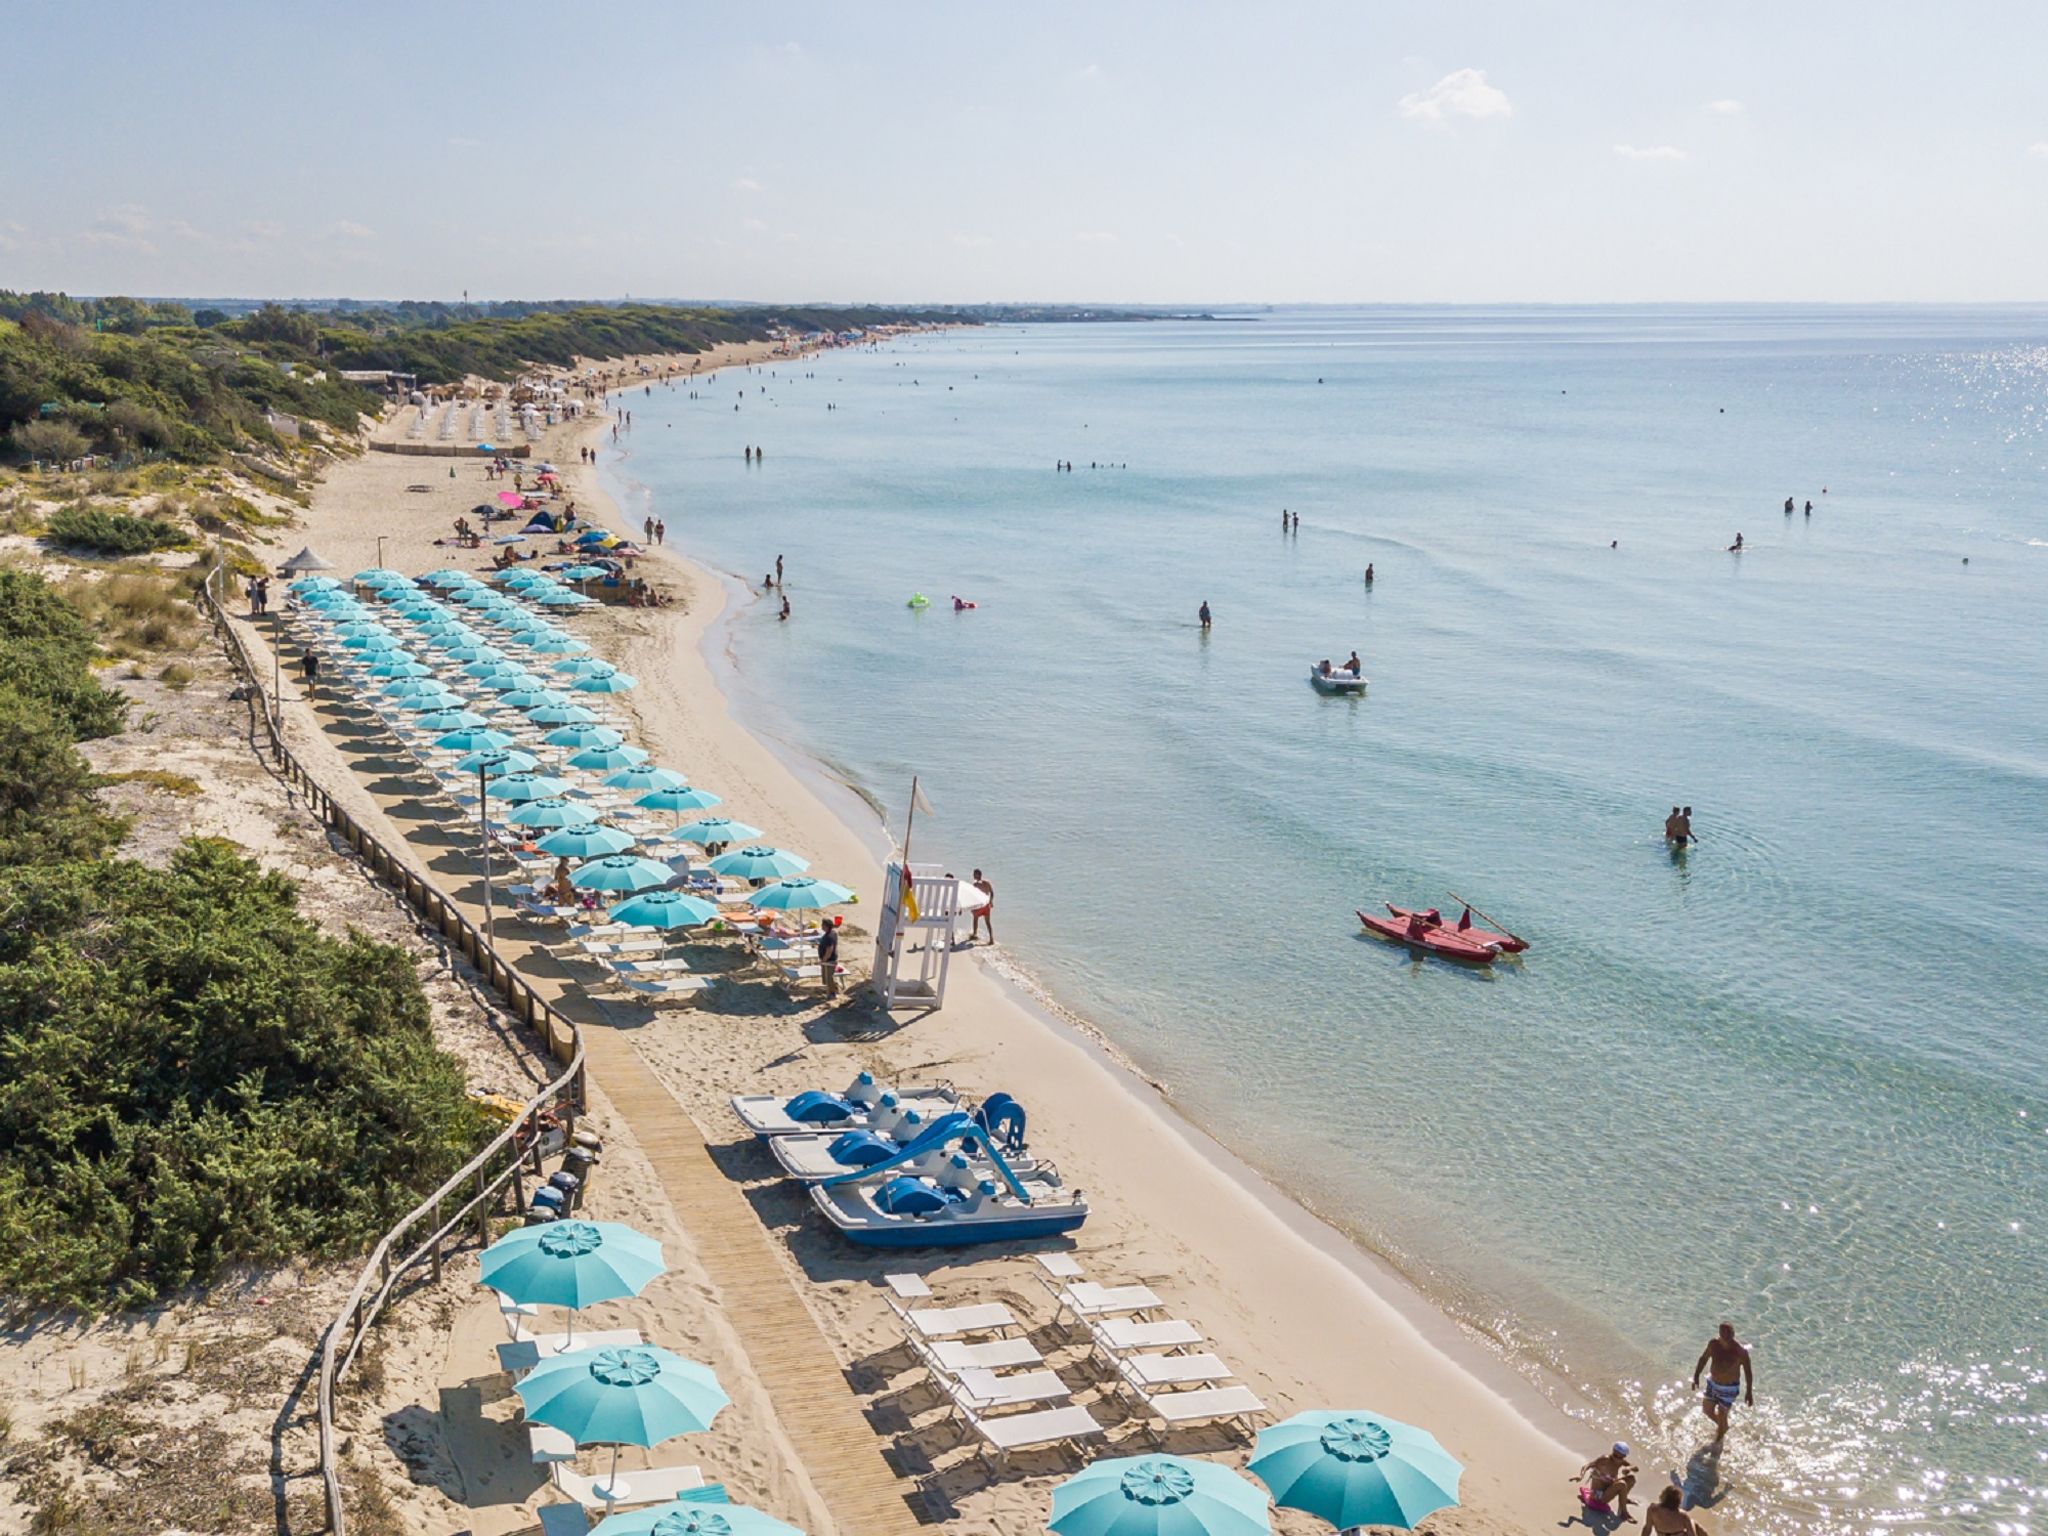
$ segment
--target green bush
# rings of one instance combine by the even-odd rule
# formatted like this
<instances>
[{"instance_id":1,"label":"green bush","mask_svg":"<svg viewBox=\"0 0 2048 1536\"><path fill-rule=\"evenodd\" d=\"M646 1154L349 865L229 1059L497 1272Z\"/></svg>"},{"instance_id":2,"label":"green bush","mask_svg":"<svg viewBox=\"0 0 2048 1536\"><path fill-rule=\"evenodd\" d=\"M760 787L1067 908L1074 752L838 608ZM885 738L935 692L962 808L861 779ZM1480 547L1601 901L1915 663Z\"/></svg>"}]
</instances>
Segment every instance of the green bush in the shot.
<instances>
[{"instance_id":1,"label":"green bush","mask_svg":"<svg viewBox=\"0 0 2048 1536\"><path fill-rule=\"evenodd\" d=\"M120 693L101 687L90 669L98 650L94 634L84 616L41 577L19 570L0 569L0 698L11 694L47 705L72 740L92 740L120 732L128 703Z\"/></svg>"},{"instance_id":2,"label":"green bush","mask_svg":"<svg viewBox=\"0 0 2048 1536\"><path fill-rule=\"evenodd\" d=\"M82 457L92 449L89 439L67 421L55 419L32 419L15 424L10 434L10 441L16 454L22 459L62 463Z\"/></svg>"},{"instance_id":3,"label":"green bush","mask_svg":"<svg viewBox=\"0 0 2048 1536\"><path fill-rule=\"evenodd\" d=\"M0 1294L28 1307L126 1305L215 1277L226 1264L343 1252L363 1244L475 1151L483 1129L455 1061L437 1049L413 964L404 951L356 935L334 940L297 914L295 886L215 840L192 840L162 870L130 861L24 867L0 877L0 1180Z\"/></svg>"},{"instance_id":4,"label":"green bush","mask_svg":"<svg viewBox=\"0 0 2048 1536\"><path fill-rule=\"evenodd\" d=\"M0 689L0 867L98 858L117 844L126 829L123 822L101 811L92 768L77 751L61 718L44 702Z\"/></svg>"},{"instance_id":5,"label":"green bush","mask_svg":"<svg viewBox=\"0 0 2048 1536\"><path fill-rule=\"evenodd\" d=\"M52 544L113 555L134 555L187 546L192 540L183 530L163 521L95 508L65 508L53 514L47 522L45 536Z\"/></svg>"}]
</instances>

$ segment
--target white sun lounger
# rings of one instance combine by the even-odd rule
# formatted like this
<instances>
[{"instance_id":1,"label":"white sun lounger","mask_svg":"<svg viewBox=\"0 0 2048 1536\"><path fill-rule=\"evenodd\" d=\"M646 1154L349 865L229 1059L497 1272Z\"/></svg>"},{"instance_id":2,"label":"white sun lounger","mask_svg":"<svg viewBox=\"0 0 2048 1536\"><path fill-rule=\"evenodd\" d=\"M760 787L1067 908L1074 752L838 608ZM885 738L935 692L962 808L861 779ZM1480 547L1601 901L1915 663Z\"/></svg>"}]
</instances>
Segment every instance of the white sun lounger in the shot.
<instances>
[{"instance_id":1,"label":"white sun lounger","mask_svg":"<svg viewBox=\"0 0 2048 1536\"><path fill-rule=\"evenodd\" d=\"M1232 1386L1178 1392L1168 1391L1153 1392L1132 1386L1129 1393L1150 1416L1169 1426L1220 1421L1236 1421L1251 1433L1251 1416L1265 1411L1265 1405L1248 1387Z\"/></svg>"},{"instance_id":2,"label":"white sun lounger","mask_svg":"<svg viewBox=\"0 0 2048 1536\"><path fill-rule=\"evenodd\" d=\"M968 1343L955 1340L937 1340L923 1347L941 1368L956 1375L971 1369L989 1370L1042 1364L1043 1356L1027 1337L997 1339L981 1343Z\"/></svg>"},{"instance_id":3,"label":"white sun lounger","mask_svg":"<svg viewBox=\"0 0 2048 1536\"><path fill-rule=\"evenodd\" d=\"M1125 1316L1086 1320L1089 1332L1099 1347L1113 1355L1135 1350L1157 1350L1203 1343L1203 1335L1192 1324L1176 1319L1143 1321Z\"/></svg>"},{"instance_id":4,"label":"white sun lounger","mask_svg":"<svg viewBox=\"0 0 2048 1536\"><path fill-rule=\"evenodd\" d=\"M958 1337L975 1333L999 1333L1020 1326L1008 1307L1000 1302L949 1308L904 1309L892 1300L890 1305L912 1337L926 1341Z\"/></svg>"},{"instance_id":5,"label":"white sun lounger","mask_svg":"<svg viewBox=\"0 0 2048 1536\"><path fill-rule=\"evenodd\" d=\"M574 1438L561 1430L545 1425L529 1423L527 1427L531 1459L536 1464L542 1465L575 1460L578 1448Z\"/></svg>"},{"instance_id":6,"label":"white sun lounger","mask_svg":"<svg viewBox=\"0 0 2048 1536\"><path fill-rule=\"evenodd\" d=\"M1011 1452L1035 1447L1061 1445L1103 1435L1103 1428L1086 1408L1073 1405L1021 1414L982 1415L954 1398L954 1409L981 1441L976 1454L992 1449L998 1467L1005 1465Z\"/></svg>"},{"instance_id":7,"label":"white sun lounger","mask_svg":"<svg viewBox=\"0 0 2048 1536\"><path fill-rule=\"evenodd\" d=\"M526 1330L525 1323L538 1316L538 1304L516 1302L502 1292L493 1290L501 1318L506 1324L509 1338L515 1341L530 1339L531 1335Z\"/></svg>"},{"instance_id":8,"label":"white sun lounger","mask_svg":"<svg viewBox=\"0 0 2048 1536\"><path fill-rule=\"evenodd\" d=\"M1117 1357L1116 1368L1125 1380L1142 1389L1226 1382L1234 1379L1235 1371L1213 1353L1180 1354L1160 1353L1137 1353Z\"/></svg>"},{"instance_id":9,"label":"white sun lounger","mask_svg":"<svg viewBox=\"0 0 2048 1536\"><path fill-rule=\"evenodd\" d=\"M1163 1305L1159 1297L1144 1285L1130 1285L1110 1287L1087 1281L1075 1281L1059 1286L1049 1279L1044 1282L1058 1304L1053 1322L1056 1326L1063 1315L1070 1312L1081 1321L1155 1309Z\"/></svg>"},{"instance_id":10,"label":"white sun lounger","mask_svg":"<svg viewBox=\"0 0 2048 1536\"><path fill-rule=\"evenodd\" d=\"M527 1337L498 1345L496 1349L501 1368L515 1374L523 1374L547 1359L575 1350L591 1348L614 1348L640 1345L644 1341L637 1329L619 1329L577 1333L572 1337L561 1333Z\"/></svg>"},{"instance_id":11,"label":"white sun lounger","mask_svg":"<svg viewBox=\"0 0 2048 1536\"><path fill-rule=\"evenodd\" d=\"M1072 1392L1056 1373L1046 1368L1004 1375L984 1368L968 1368L945 1378L946 1373L935 1372L947 1394L965 1407L981 1413L991 1409L1062 1403L1071 1399Z\"/></svg>"},{"instance_id":12,"label":"white sun lounger","mask_svg":"<svg viewBox=\"0 0 2048 1536\"><path fill-rule=\"evenodd\" d=\"M652 1002L689 1002L716 984L713 978L686 976L659 979L619 976L612 978L613 983Z\"/></svg>"},{"instance_id":13,"label":"white sun lounger","mask_svg":"<svg viewBox=\"0 0 2048 1536\"><path fill-rule=\"evenodd\" d=\"M552 1472L557 1486L577 1504L589 1508L607 1508L671 1502L680 1493L704 1487L704 1478L698 1466L675 1466L628 1471L619 1474L616 1486L608 1486L605 1478L580 1474L565 1466L558 1466Z\"/></svg>"}]
</instances>

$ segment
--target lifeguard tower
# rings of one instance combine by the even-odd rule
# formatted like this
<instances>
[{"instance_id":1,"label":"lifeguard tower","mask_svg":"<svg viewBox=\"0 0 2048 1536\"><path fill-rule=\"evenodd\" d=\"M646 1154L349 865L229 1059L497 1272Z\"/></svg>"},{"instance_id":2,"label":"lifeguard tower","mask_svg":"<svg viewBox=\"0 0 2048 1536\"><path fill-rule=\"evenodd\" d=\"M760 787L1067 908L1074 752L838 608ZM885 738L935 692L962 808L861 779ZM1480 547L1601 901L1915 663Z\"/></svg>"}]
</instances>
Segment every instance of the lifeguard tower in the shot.
<instances>
[{"instance_id":1,"label":"lifeguard tower","mask_svg":"<svg viewBox=\"0 0 2048 1536\"><path fill-rule=\"evenodd\" d=\"M884 1009L917 1008L935 1010L942 1007L960 900L960 882L937 865L889 863L885 870L883 905L877 931L873 984ZM913 907L904 903L906 866Z\"/></svg>"}]
</instances>

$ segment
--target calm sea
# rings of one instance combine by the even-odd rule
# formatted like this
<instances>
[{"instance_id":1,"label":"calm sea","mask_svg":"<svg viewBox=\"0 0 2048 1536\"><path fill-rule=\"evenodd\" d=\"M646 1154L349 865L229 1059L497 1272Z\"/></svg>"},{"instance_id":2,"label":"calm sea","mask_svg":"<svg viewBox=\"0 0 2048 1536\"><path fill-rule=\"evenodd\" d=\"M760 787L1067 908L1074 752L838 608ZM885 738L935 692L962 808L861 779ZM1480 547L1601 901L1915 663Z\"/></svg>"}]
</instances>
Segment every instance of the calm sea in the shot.
<instances>
[{"instance_id":1,"label":"calm sea","mask_svg":"<svg viewBox=\"0 0 2048 1536\"><path fill-rule=\"evenodd\" d=\"M2029 309L1280 310L1226 321L971 330L638 396L618 472L634 522L652 506L684 549L754 583L783 555L794 621L755 600L734 633L744 709L900 813L913 769L938 803L920 852L995 877L1004 944L1039 983L1163 1081L1186 1111L1593 1415L1588 1444L1622 1432L1706 1497L1770 1495L1766 1530L2019 1531L2048 1475L2048 312ZM1361 938L1353 908L1450 902L1455 890L1534 941L1527 959L1474 973ZM1753 1345L1762 1391L1717 1469L1679 1379L1723 1316ZM1359 649L1372 687L1362 700L1313 693L1307 663ZM1672 805L1691 804L1699 845L1674 857L1660 830Z\"/></svg>"}]
</instances>

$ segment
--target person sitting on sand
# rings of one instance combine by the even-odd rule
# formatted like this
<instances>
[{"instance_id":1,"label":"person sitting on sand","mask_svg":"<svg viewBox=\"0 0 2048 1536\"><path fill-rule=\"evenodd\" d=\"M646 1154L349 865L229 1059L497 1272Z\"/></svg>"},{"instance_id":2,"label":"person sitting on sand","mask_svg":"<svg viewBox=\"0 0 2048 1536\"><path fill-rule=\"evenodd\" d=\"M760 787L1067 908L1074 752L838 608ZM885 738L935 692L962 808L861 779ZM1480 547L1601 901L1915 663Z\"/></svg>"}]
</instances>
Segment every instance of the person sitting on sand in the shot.
<instances>
[{"instance_id":1,"label":"person sitting on sand","mask_svg":"<svg viewBox=\"0 0 2048 1536\"><path fill-rule=\"evenodd\" d=\"M1595 1457L1584 1464L1574 1476L1580 1481L1579 1494L1583 1508L1595 1514L1610 1514L1624 1521L1633 1518L1628 1500L1637 1480L1637 1469L1628 1461L1632 1451L1626 1442L1616 1442L1609 1452Z\"/></svg>"},{"instance_id":2,"label":"person sitting on sand","mask_svg":"<svg viewBox=\"0 0 2048 1536\"><path fill-rule=\"evenodd\" d=\"M1661 1491L1656 1503L1646 1511L1642 1531L1647 1536L1704 1536L1704 1527L1683 1512L1681 1490L1676 1487L1669 1487Z\"/></svg>"}]
</instances>

